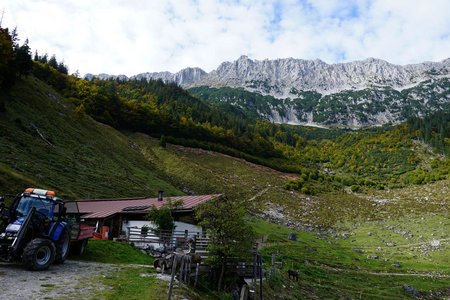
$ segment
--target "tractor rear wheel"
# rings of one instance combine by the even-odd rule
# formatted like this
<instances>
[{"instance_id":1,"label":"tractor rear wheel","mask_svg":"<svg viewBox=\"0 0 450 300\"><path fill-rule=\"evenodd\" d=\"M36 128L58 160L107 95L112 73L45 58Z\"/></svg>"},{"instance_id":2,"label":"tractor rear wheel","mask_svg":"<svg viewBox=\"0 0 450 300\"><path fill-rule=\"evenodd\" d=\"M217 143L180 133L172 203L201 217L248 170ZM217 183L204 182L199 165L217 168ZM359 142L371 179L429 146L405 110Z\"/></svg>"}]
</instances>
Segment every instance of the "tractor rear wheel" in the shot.
<instances>
[{"instance_id":1,"label":"tractor rear wheel","mask_svg":"<svg viewBox=\"0 0 450 300\"><path fill-rule=\"evenodd\" d=\"M69 233L67 229L64 229L61 234L59 240L55 242L56 251L55 260L54 264L59 264L64 263L69 253L70 239Z\"/></svg>"},{"instance_id":2,"label":"tractor rear wheel","mask_svg":"<svg viewBox=\"0 0 450 300\"><path fill-rule=\"evenodd\" d=\"M30 270L40 271L45 270L54 262L56 249L52 241L47 239L39 238L35 238L28 243L23 252L23 256L22 260L25 267Z\"/></svg>"}]
</instances>

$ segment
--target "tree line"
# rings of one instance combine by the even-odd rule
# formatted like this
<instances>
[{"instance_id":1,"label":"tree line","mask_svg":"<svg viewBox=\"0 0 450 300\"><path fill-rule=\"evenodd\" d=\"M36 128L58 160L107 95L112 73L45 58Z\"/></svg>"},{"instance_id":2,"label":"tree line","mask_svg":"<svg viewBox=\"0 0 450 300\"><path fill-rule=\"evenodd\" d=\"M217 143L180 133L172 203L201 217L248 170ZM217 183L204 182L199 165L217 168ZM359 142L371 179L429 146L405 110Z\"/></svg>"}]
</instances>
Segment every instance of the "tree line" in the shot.
<instances>
[{"instance_id":1,"label":"tree line","mask_svg":"<svg viewBox=\"0 0 450 300\"><path fill-rule=\"evenodd\" d=\"M412 135L426 143L427 143L434 147L435 149L443 154L448 155L450 154L450 110L447 109L442 111L436 112L422 118L417 117L409 118L407 122L410 130L409 130Z\"/></svg>"}]
</instances>

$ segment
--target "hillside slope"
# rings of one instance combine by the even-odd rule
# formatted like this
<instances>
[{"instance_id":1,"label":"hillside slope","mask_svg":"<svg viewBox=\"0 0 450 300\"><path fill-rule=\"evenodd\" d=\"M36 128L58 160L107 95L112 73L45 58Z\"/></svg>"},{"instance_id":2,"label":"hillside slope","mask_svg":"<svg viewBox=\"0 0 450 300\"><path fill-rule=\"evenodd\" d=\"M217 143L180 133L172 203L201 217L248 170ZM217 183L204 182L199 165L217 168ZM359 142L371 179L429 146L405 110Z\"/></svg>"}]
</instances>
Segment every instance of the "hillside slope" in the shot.
<instances>
[{"instance_id":1,"label":"hillside slope","mask_svg":"<svg viewBox=\"0 0 450 300\"><path fill-rule=\"evenodd\" d=\"M94 198L132 196L145 196L156 195L158 190L165 190L168 195L182 193L154 171L154 167L144 159L140 153L134 149L127 137L110 127L97 122L84 114L76 113L73 105L44 83L31 76L18 84L8 93L2 91L1 96L5 103L5 111L0 113L0 193L17 193L29 186L37 186L56 190L60 196L71 198Z\"/></svg>"}]
</instances>

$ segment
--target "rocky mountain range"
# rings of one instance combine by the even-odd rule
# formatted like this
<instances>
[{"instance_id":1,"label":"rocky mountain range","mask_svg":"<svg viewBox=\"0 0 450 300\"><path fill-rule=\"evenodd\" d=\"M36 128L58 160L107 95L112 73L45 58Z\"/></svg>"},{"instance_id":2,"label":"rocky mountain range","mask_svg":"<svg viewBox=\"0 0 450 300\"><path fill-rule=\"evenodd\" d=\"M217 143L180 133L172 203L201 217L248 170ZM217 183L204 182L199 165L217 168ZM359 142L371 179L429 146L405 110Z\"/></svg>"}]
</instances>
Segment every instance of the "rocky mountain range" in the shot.
<instances>
[{"instance_id":1,"label":"rocky mountain range","mask_svg":"<svg viewBox=\"0 0 450 300\"><path fill-rule=\"evenodd\" d=\"M114 76L103 74L95 76L102 79L110 78L129 79L161 79L167 82L174 82L187 89L193 89L198 97L208 94L208 100L226 102L236 105L251 113L275 122L296 124L359 127L401 122L411 115L422 115L450 106L450 58L439 62L427 62L400 66L379 59L369 58L364 60L345 63L328 64L320 60L305 60L292 58L271 60L254 60L242 55L238 60L231 62L224 62L215 70L208 73L199 68L186 68L176 73L164 72L139 74L128 78L124 75ZM248 100L257 97L257 103ZM206 93L205 87L214 89ZM233 93L229 88L240 90ZM95 75L88 74L86 78L91 78ZM256 95L242 93L242 90Z\"/></svg>"}]
</instances>

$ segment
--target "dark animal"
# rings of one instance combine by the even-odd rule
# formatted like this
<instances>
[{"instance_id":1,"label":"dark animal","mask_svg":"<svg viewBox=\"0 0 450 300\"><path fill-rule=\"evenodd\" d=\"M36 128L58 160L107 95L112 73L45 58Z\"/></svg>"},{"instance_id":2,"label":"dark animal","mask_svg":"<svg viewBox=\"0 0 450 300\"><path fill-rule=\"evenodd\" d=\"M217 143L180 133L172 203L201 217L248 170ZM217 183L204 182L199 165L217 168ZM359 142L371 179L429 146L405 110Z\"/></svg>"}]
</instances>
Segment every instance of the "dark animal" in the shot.
<instances>
[{"instance_id":1,"label":"dark animal","mask_svg":"<svg viewBox=\"0 0 450 300\"><path fill-rule=\"evenodd\" d=\"M166 259L163 258L159 259L155 259L153 266L154 266L155 270L158 268L160 268L162 273L163 270L166 271L172 267L172 263L170 259Z\"/></svg>"},{"instance_id":2,"label":"dark animal","mask_svg":"<svg viewBox=\"0 0 450 300\"><path fill-rule=\"evenodd\" d=\"M298 281L299 277L299 273L297 271L289 269L287 272L288 272L289 278L290 279L294 279L292 280Z\"/></svg>"},{"instance_id":3,"label":"dark animal","mask_svg":"<svg viewBox=\"0 0 450 300\"><path fill-rule=\"evenodd\" d=\"M163 265L167 270L167 265L164 259L155 259L154 264L153 264L155 269L157 268L161 268L162 270Z\"/></svg>"}]
</instances>

